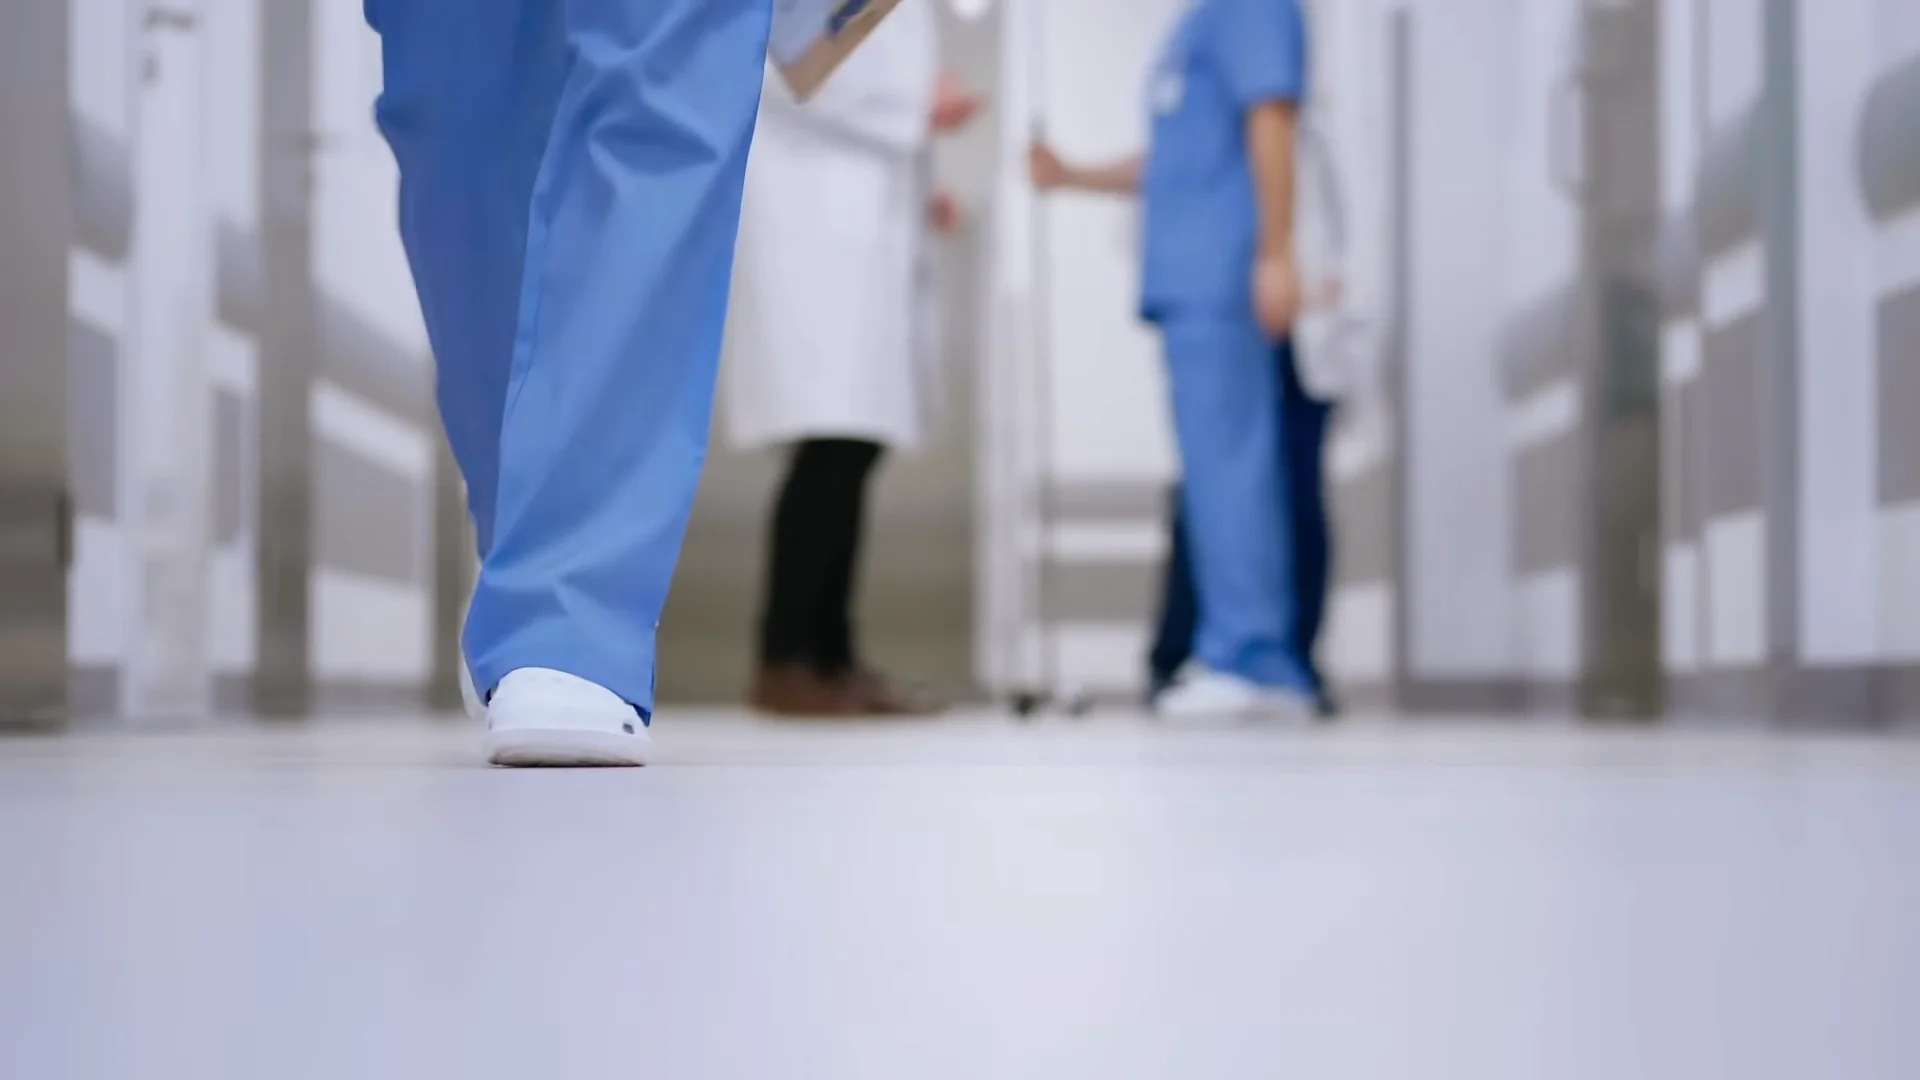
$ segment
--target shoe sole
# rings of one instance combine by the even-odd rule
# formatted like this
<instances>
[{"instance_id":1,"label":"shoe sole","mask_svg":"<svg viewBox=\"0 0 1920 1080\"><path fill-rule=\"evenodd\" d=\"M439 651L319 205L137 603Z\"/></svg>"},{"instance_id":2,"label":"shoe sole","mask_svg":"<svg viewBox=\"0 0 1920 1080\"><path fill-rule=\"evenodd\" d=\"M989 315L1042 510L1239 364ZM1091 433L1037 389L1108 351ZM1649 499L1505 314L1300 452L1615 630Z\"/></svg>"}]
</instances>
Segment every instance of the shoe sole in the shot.
<instances>
[{"instance_id":1,"label":"shoe sole","mask_svg":"<svg viewBox=\"0 0 1920 1080\"><path fill-rule=\"evenodd\" d=\"M1265 701L1237 706L1203 707L1169 707L1161 705L1150 710L1153 716L1168 719L1256 720L1297 720L1314 718L1314 711L1306 704L1287 701Z\"/></svg>"},{"instance_id":2,"label":"shoe sole","mask_svg":"<svg viewBox=\"0 0 1920 1080\"><path fill-rule=\"evenodd\" d=\"M632 735L589 730L543 729L488 731L486 740L490 765L508 768L580 768L645 766L650 756L651 740L643 731Z\"/></svg>"}]
</instances>

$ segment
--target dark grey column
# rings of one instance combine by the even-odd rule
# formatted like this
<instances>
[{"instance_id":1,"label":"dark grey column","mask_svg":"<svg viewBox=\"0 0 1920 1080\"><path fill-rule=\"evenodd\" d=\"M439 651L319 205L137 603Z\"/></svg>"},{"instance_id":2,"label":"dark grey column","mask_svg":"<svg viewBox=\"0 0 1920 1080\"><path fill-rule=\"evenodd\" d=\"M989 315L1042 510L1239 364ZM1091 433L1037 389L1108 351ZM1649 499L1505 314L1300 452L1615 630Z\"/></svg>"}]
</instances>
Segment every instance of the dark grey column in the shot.
<instances>
[{"instance_id":1,"label":"dark grey column","mask_svg":"<svg viewBox=\"0 0 1920 1080\"><path fill-rule=\"evenodd\" d=\"M313 697L309 621L314 527L310 405L317 336L311 260L312 0L275 0L261 5L262 93L260 153L261 205L260 247L264 281L260 353L259 495L260 499L258 662L252 689L252 708L265 717L306 713Z\"/></svg>"},{"instance_id":2,"label":"dark grey column","mask_svg":"<svg viewBox=\"0 0 1920 1080\"><path fill-rule=\"evenodd\" d=\"M1876 82L1862 115L1858 136L1858 168L1862 194L1875 220L1884 223L1920 203L1920 53L1886 71Z\"/></svg>"},{"instance_id":3,"label":"dark grey column","mask_svg":"<svg viewBox=\"0 0 1920 1080\"><path fill-rule=\"evenodd\" d=\"M1580 259L1574 280L1513 317L1502 337L1500 363L1505 393L1515 408L1569 381L1578 390L1581 412L1573 426L1517 451L1514 460L1514 570L1525 579L1548 573L1571 574L1578 583L1578 652L1570 677L1528 677L1516 697L1533 710L1607 716L1649 716L1658 710L1660 694L1659 453L1658 364L1659 342L1659 17L1655 0L1626 0L1582 9L1574 78L1581 92L1577 122L1583 166L1564 188L1580 213Z\"/></svg>"},{"instance_id":4,"label":"dark grey column","mask_svg":"<svg viewBox=\"0 0 1920 1080\"><path fill-rule=\"evenodd\" d=\"M1764 488L1767 511L1767 661L1778 686L1800 668L1798 481L1799 444L1797 412L1800 248L1797 24L1799 0L1766 0L1764 46L1762 223L1765 236L1766 307L1764 313L1762 368L1767 388L1760 410L1765 424ZM1793 712L1790 694L1775 693L1775 710Z\"/></svg>"},{"instance_id":5,"label":"dark grey column","mask_svg":"<svg viewBox=\"0 0 1920 1080\"><path fill-rule=\"evenodd\" d=\"M66 710L67 654L66 570L71 561L72 511L67 479L66 416L69 309L67 270L72 234L68 13L66 0L18 0L8 6L0 39L0 521L0 726L56 721Z\"/></svg>"},{"instance_id":6,"label":"dark grey column","mask_svg":"<svg viewBox=\"0 0 1920 1080\"><path fill-rule=\"evenodd\" d=\"M1381 523L1391 538L1388 559L1392 584L1392 701L1403 708L1416 706L1414 682L1409 662L1411 634L1409 547L1402 524L1412 495L1404 455L1411 444L1406 404L1408 374L1407 331L1412 307L1411 236L1414 99L1414 11L1404 6L1391 13L1389 31L1390 138L1388 168L1388 263L1390 276L1383 359L1383 387L1392 435L1385 483L1388 504ZM1336 557L1345 557L1343 546Z\"/></svg>"},{"instance_id":7,"label":"dark grey column","mask_svg":"<svg viewBox=\"0 0 1920 1080\"><path fill-rule=\"evenodd\" d=\"M436 454L434 490L434 529L432 578L433 620L433 665L426 697L431 708L442 711L455 711L462 707L459 689L460 641L469 592L477 559L462 479L445 437L435 436Z\"/></svg>"},{"instance_id":8,"label":"dark grey column","mask_svg":"<svg viewBox=\"0 0 1920 1080\"><path fill-rule=\"evenodd\" d=\"M1576 702L1589 715L1651 716L1660 709L1662 684L1661 668L1659 407L1660 67L1659 5L1653 0L1636 0L1627 4L1586 9L1586 62L1592 75L1587 106L1586 158L1590 171L1583 227L1583 273L1588 313L1585 386L1587 471L1576 489L1585 501L1582 582L1582 673Z\"/></svg>"}]
</instances>

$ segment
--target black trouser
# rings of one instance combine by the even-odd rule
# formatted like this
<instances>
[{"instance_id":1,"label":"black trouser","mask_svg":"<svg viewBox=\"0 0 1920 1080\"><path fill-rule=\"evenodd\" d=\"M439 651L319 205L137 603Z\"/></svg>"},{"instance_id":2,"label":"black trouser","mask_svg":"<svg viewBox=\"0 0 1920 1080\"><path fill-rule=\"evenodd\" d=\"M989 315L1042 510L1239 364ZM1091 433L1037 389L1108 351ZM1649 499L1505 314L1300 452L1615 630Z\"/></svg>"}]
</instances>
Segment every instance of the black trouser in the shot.
<instances>
[{"instance_id":1,"label":"black trouser","mask_svg":"<svg viewBox=\"0 0 1920 1080\"><path fill-rule=\"evenodd\" d=\"M828 678L849 673L857 665L851 609L868 480L884 449L878 443L849 439L810 439L797 444L773 516L766 597L761 628L761 662L766 665L804 663Z\"/></svg>"}]
</instances>

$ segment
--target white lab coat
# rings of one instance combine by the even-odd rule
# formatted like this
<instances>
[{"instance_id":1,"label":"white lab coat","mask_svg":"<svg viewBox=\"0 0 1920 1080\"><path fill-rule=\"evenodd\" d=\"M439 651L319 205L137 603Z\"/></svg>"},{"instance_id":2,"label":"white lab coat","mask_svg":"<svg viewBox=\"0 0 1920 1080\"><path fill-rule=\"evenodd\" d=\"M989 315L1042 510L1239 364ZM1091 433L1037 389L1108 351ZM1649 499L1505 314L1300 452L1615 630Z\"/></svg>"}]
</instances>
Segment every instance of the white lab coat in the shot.
<instances>
[{"instance_id":1,"label":"white lab coat","mask_svg":"<svg viewBox=\"0 0 1920 1080\"><path fill-rule=\"evenodd\" d=\"M782 444L810 437L861 438L904 451L919 446L938 397L927 222L930 116L938 69L935 13L927 3L903 3L807 104L796 104L773 69L768 69L760 118L748 168L722 382L721 413L728 442L742 449Z\"/></svg>"},{"instance_id":2,"label":"white lab coat","mask_svg":"<svg viewBox=\"0 0 1920 1080\"><path fill-rule=\"evenodd\" d=\"M1317 294L1331 280L1343 281L1341 304L1330 310L1307 309L1293 328L1297 372L1307 393L1318 400L1364 406L1366 397L1377 396L1380 340L1376 325L1359 306L1351 282L1346 282L1349 239L1345 200L1332 147L1308 110L1298 126L1295 241L1301 281L1309 296Z\"/></svg>"}]
</instances>

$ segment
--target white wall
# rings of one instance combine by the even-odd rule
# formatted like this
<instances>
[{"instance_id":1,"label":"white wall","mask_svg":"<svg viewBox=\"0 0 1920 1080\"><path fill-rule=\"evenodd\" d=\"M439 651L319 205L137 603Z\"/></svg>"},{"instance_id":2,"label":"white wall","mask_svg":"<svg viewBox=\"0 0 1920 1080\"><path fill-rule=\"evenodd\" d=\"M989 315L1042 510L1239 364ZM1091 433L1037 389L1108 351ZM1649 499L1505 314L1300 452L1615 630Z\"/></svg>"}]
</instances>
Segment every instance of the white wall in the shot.
<instances>
[{"instance_id":1,"label":"white wall","mask_svg":"<svg viewBox=\"0 0 1920 1080\"><path fill-rule=\"evenodd\" d=\"M371 118L382 80L379 37L365 25L359 3L323 2L313 5L315 55L313 91L315 132L312 270L320 302L340 305L395 345L395 357L420 365L423 379L431 358L408 267L396 227L398 171ZM314 568L311 630L313 674L320 683L423 684L431 673L433 649L453 645L432 641L432 575L406 584L319 564ZM413 483L420 497L412 507L416 537L431 538L435 427L418 417L399 416L324 377L315 385L313 436ZM430 550L416 551L416 566L430 566Z\"/></svg>"},{"instance_id":2,"label":"white wall","mask_svg":"<svg viewBox=\"0 0 1920 1080\"><path fill-rule=\"evenodd\" d=\"M1579 269L1580 211L1576 193L1563 188L1555 161L1579 171L1579 99L1570 89L1575 77L1575 38L1581 0L1493 0L1496 27L1483 61L1501 84L1493 99L1503 170L1500 201L1504 209L1500 245L1505 265L1500 291L1509 312L1515 314L1571 284Z\"/></svg>"},{"instance_id":3,"label":"white wall","mask_svg":"<svg viewBox=\"0 0 1920 1080\"><path fill-rule=\"evenodd\" d=\"M1042 298L1048 312L1047 395L1050 407L1049 464L1057 480L1170 480L1175 467L1163 371L1156 337L1137 321L1140 247L1137 206L1123 199L1065 194L1043 202ZM1140 152L1146 144L1145 76L1185 0L1054 0L1046 5L1044 84L1036 108L1052 141L1072 160L1101 161Z\"/></svg>"},{"instance_id":4,"label":"white wall","mask_svg":"<svg viewBox=\"0 0 1920 1080\"><path fill-rule=\"evenodd\" d=\"M1574 286L1580 267L1581 186L1585 173L1578 63L1580 6L1577 0L1503 0L1492 62L1505 84L1496 96L1504 171L1500 188L1503 325ZM1514 663L1519 673L1543 679L1566 681L1578 673L1582 648L1581 590L1576 567L1564 565L1547 569L1535 568L1515 582L1512 634ZM1513 455L1568 436L1582 423L1580 376L1570 371L1508 409L1509 451ZM1521 505L1515 513L1539 512Z\"/></svg>"},{"instance_id":5,"label":"white wall","mask_svg":"<svg viewBox=\"0 0 1920 1080\"><path fill-rule=\"evenodd\" d=\"M239 494L241 529L229 540L213 544L208 571L208 661L215 676L246 677L254 670L257 647L258 600L257 549L257 427L259 384L259 344L251 335L213 319L207 334L207 374L210 388L231 395L243 409L240 456L229 475L216 469L216 476L235 475L247 490ZM210 226L225 225L243 235L259 236L259 135L262 74L260 67L260 4L272 0L223 0L209 9L206 23L208 132L205 147Z\"/></svg>"},{"instance_id":6,"label":"white wall","mask_svg":"<svg viewBox=\"0 0 1920 1080\"><path fill-rule=\"evenodd\" d=\"M1699 573L1702 622L1701 664L1707 668L1752 669L1765 662L1772 587L1766 572L1769 564L1764 508L1708 516L1704 523L1699 550ZM1704 0L1701 47L1704 133L1709 139L1745 114L1760 100L1764 85L1764 6L1761 0ZM1702 333L1709 334L1749 316L1765 302L1766 255L1758 238L1703 262L1701 296ZM1756 352L1746 362L1762 366L1766 358ZM1755 376L1764 386L1765 372Z\"/></svg>"},{"instance_id":7,"label":"white wall","mask_svg":"<svg viewBox=\"0 0 1920 1080\"><path fill-rule=\"evenodd\" d=\"M1880 535L1882 587L1880 592L1881 659L1904 664L1920 661L1920 502L1908 502L1896 508L1883 508ZM1883 226L1874 244L1878 293L1884 297L1920 286L1920 212L1909 210L1892 226ZM1920 54L1920 7L1909 0L1880 0L1876 8L1877 66L1882 70ZM1909 357L1909 362L1920 362L1920 358Z\"/></svg>"},{"instance_id":8,"label":"white wall","mask_svg":"<svg viewBox=\"0 0 1920 1080\"><path fill-rule=\"evenodd\" d=\"M117 514L113 519L83 515L76 524L75 560L69 576L69 659L76 667L118 670L130 656L138 599L138 560L131 528L134 487L129 481L131 448L123 437L116 440ZM137 33L125 0L73 0L69 9L71 51L70 92L75 118L130 146L133 136ZM69 284L70 303L75 319L109 335L119 344L116 415L93 420L125 432L132 422L133 398L128 392L129 274L126 264L75 246L70 257Z\"/></svg>"},{"instance_id":9,"label":"white wall","mask_svg":"<svg viewBox=\"0 0 1920 1080\"><path fill-rule=\"evenodd\" d=\"M1920 269L1920 226L1881 228L1868 214L1857 175L1859 116L1875 77L1920 51L1920 6L1900 0L1803 0L1798 23L1801 251L1799 371L1801 656L1809 664L1834 665L1920 661L1920 505L1882 508L1878 501L1877 308L1881 298L1913 285Z\"/></svg>"},{"instance_id":10,"label":"white wall","mask_svg":"<svg viewBox=\"0 0 1920 1080\"><path fill-rule=\"evenodd\" d=\"M979 399L981 432L978 652L981 681L996 688L1051 680L1064 685L1116 686L1136 683L1145 649L1146 616L1123 624L1041 625L1039 560L1060 546L1040 507L1044 490L1086 484L1162 485L1174 476L1175 460L1157 341L1138 321L1138 209L1126 201L1069 194L1035 200L1025 178L1025 147L1037 127L1070 159L1097 161L1139 153L1146 145L1145 77L1183 0L1008 0L1003 79L996 98L1003 115L1000 176L994 191L992 269Z\"/></svg>"},{"instance_id":11,"label":"white wall","mask_svg":"<svg viewBox=\"0 0 1920 1080\"><path fill-rule=\"evenodd\" d=\"M126 387L137 403L127 433L132 490L128 519L137 523L140 576L137 630L128 668L129 708L138 715L202 715L211 703L207 650L211 448L209 436L208 341L213 301L209 206L208 42L200 27L209 5L195 2L174 5L174 19L147 20L137 42L134 147L135 201L130 297L133 324Z\"/></svg>"},{"instance_id":12,"label":"white wall","mask_svg":"<svg viewBox=\"0 0 1920 1080\"><path fill-rule=\"evenodd\" d=\"M1415 677L1476 678L1508 676L1513 672L1511 500L1505 426L1505 406L1496 377L1495 348L1504 313L1505 269L1499 256L1504 225L1501 98L1511 90L1497 52L1508 10L1503 0L1458 0L1441 10L1428 4L1416 7L1413 92L1411 305L1408 330L1407 443L1402 459L1408 472L1409 603L1409 670Z\"/></svg>"},{"instance_id":13,"label":"white wall","mask_svg":"<svg viewBox=\"0 0 1920 1080\"><path fill-rule=\"evenodd\" d=\"M313 79L314 125L318 151L314 156L314 275L318 290L353 309L425 366L429 353L411 277L396 225L398 170L371 117L382 81L379 37L365 24L360 3L325 0L313 4L315 51Z\"/></svg>"},{"instance_id":14,"label":"white wall","mask_svg":"<svg viewBox=\"0 0 1920 1080\"><path fill-rule=\"evenodd\" d=\"M1698 91L1700 0L1670 0L1661 7L1660 41L1661 55L1661 204L1665 220L1674 221L1694 204L1696 174L1704 144ZM1663 322L1661 352L1663 486L1662 515L1675 521L1692 512L1683 501L1685 471L1693 466L1684 449L1694 432L1683 427L1678 406L1681 394L1699 378L1701 326L1696 313ZM1662 587L1662 660L1669 674L1689 675L1699 668L1704 630L1698 537L1688 536L1669 542L1664 553Z\"/></svg>"}]
</instances>

